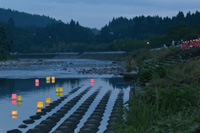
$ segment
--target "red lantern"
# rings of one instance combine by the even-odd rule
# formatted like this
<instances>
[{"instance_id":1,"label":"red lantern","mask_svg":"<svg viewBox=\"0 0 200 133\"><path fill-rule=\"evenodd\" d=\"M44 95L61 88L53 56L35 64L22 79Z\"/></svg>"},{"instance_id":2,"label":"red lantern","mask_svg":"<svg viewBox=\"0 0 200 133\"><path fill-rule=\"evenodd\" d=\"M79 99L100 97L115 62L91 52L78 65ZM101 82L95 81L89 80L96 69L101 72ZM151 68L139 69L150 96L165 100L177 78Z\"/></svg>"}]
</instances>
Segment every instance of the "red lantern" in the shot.
<instances>
[{"instance_id":1,"label":"red lantern","mask_svg":"<svg viewBox=\"0 0 200 133\"><path fill-rule=\"evenodd\" d=\"M94 79L91 79L91 82L94 83Z\"/></svg>"},{"instance_id":2,"label":"red lantern","mask_svg":"<svg viewBox=\"0 0 200 133\"><path fill-rule=\"evenodd\" d=\"M17 99L17 94L12 94L12 99Z\"/></svg>"}]
</instances>

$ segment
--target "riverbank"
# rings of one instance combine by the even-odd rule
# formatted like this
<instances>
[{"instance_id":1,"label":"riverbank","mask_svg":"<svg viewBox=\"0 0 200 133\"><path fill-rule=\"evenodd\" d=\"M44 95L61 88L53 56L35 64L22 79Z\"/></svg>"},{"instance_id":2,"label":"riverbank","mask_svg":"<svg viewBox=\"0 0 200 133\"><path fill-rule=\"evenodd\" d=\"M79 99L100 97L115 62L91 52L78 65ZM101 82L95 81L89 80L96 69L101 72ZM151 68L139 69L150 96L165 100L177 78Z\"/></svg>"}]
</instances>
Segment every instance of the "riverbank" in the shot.
<instances>
[{"instance_id":1,"label":"riverbank","mask_svg":"<svg viewBox=\"0 0 200 133\"><path fill-rule=\"evenodd\" d=\"M130 54L128 61L128 67L130 70L136 70L137 72L132 80L141 86L141 90L134 96L132 100L128 101L124 108L124 115L126 119L119 119L119 121L115 127L117 132L198 132L200 128L200 113L199 109L200 102L199 98L200 90L199 85L200 87L200 57L198 53L200 49L195 49L181 50L173 48L175 49L155 51L141 50L134 53Z\"/></svg>"},{"instance_id":2,"label":"riverbank","mask_svg":"<svg viewBox=\"0 0 200 133\"><path fill-rule=\"evenodd\" d=\"M18 59L20 60L12 61L4 61L0 62L0 78L11 78L18 79L23 78L21 79L34 78L45 78L53 75L57 78L88 78L103 77L101 78L121 77L121 74L126 73L126 69L124 67L121 62L113 61L102 61L98 60L82 59Z\"/></svg>"}]
</instances>

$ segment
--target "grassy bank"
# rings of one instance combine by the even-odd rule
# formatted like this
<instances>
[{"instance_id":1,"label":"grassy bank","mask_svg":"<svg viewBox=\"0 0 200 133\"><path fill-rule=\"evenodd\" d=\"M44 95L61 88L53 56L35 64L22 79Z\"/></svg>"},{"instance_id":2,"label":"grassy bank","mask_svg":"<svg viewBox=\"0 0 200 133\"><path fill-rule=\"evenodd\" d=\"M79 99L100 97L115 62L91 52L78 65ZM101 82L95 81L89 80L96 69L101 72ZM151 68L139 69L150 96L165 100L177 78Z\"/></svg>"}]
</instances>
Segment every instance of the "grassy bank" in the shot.
<instances>
[{"instance_id":1,"label":"grassy bank","mask_svg":"<svg viewBox=\"0 0 200 133\"><path fill-rule=\"evenodd\" d=\"M198 54L199 49L182 50L178 49L169 49L171 50L152 51L142 50L135 53L130 54L128 58L129 62L133 62L133 64L129 63L128 67L130 71L136 69L138 70L137 79L134 81L143 85L140 92L124 105L124 119L120 119L115 127L117 132L131 133L134 132L148 132L152 133L157 132L197 132L200 128L200 113L199 109L200 102L199 98L200 94L200 60ZM148 83L148 86L145 86L145 83Z\"/></svg>"}]
</instances>

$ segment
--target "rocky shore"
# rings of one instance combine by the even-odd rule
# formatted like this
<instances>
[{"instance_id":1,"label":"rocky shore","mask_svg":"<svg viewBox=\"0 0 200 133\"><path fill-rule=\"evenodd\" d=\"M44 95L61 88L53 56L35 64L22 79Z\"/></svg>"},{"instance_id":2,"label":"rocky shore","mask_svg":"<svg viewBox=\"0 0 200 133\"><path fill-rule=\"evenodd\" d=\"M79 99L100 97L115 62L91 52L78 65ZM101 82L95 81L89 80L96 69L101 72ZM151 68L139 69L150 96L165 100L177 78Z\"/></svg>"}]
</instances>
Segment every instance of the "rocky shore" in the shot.
<instances>
[{"instance_id":1,"label":"rocky shore","mask_svg":"<svg viewBox=\"0 0 200 133\"><path fill-rule=\"evenodd\" d=\"M54 75L58 78L78 77L97 76L109 76L107 77L119 76L125 73L126 72L125 67L121 65L122 63L114 61L104 61L85 59L21 59L17 61L10 61L0 62L0 78L15 78L20 77L20 73L24 73L23 72L27 73L29 77L24 77L27 78L35 78L33 77L45 78L45 76Z\"/></svg>"}]
</instances>

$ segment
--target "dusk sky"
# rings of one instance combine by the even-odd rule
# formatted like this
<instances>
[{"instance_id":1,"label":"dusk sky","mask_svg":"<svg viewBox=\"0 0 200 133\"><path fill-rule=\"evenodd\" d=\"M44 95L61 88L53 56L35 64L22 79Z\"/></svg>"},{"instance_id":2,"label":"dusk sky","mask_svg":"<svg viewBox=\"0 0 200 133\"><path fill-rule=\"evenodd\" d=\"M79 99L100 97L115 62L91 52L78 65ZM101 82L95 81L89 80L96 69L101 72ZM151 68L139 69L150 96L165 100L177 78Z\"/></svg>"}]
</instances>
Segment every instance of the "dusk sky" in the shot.
<instances>
[{"instance_id":1,"label":"dusk sky","mask_svg":"<svg viewBox=\"0 0 200 133\"><path fill-rule=\"evenodd\" d=\"M178 11L182 11L186 14L188 11L195 12L196 10L200 10L200 0L187 0L189 1L181 0L125 0L0 0L0 8L8 8L29 13L35 14L46 15L56 19L61 20L66 23L73 19L76 21L79 21L80 25L92 28L97 28L99 29L112 20L113 17L117 17L124 16L122 17L132 18L136 16L143 15L147 16L148 15L170 16L169 17L177 15Z\"/></svg>"}]
</instances>

